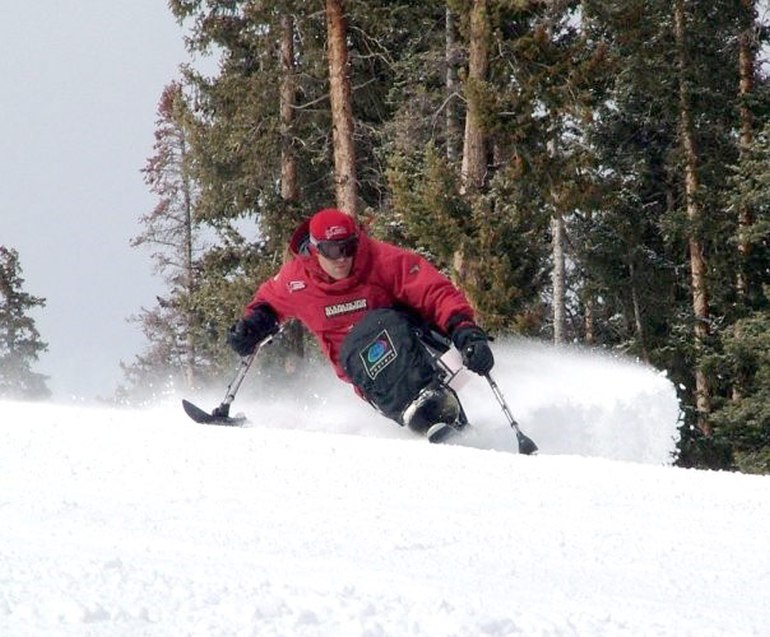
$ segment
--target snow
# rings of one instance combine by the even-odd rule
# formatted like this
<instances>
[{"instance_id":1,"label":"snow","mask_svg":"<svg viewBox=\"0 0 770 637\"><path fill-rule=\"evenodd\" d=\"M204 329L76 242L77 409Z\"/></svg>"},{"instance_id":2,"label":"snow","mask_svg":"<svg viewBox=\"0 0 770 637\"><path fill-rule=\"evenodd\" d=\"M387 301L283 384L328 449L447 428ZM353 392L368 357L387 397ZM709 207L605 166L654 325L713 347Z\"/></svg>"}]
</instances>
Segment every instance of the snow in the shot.
<instances>
[{"instance_id":1,"label":"snow","mask_svg":"<svg viewBox=\"0 0 770 637\"><path fill-rule=\"evenodd\" d=\"M209 635L310 636L707 635L766 635L770 624L770 477L679 469L671 466L679 415L675 392L665 375L632 361L518 341L497 344L495 377L523 430L541 446L539 456L517 455L513 434L485 381L474 379L460 391L475 430L453 445L432 445L380 417L322 370L293 397L282 391L235 401L253 420L248 428L198 426L184 416L178 401L143 411L89 405L0 403L0 636L128 636ZM188 397L210 410L223 397Z\"/></svg>"}]
</instances>

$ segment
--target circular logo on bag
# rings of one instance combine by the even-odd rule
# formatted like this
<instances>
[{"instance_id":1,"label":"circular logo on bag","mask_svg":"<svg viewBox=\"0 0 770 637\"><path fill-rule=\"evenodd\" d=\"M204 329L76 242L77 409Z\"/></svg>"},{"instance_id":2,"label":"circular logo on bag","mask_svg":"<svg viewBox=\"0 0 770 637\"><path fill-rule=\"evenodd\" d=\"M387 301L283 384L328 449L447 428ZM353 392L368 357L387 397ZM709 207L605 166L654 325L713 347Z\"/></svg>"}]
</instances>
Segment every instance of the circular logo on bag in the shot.
<instances>
[{"instance_id":1,"label":"circular logo on bag","mask_svg":"<svg viewBox=\"0 0 770 637\"><path fill-rule=\"evenodd\" d=\"M378 361L384 355L388 348L388 341L379 340L374 342L369 348L367 354L367 358L370 363L374 363Z\"/></svg>"},{"instance_id":2,"label":"circular logo on bag","mask_svg":"<svg viewBox=\"0 0 770 637\"><path fill-rule=\"evenodd\" d=\"M380 373L398 357L398 353L395 348L392 340L386 329L382 330L368 345L360 350L358 354L366 372L370 379L375 380Z\"/></svg>"}]
</instances>

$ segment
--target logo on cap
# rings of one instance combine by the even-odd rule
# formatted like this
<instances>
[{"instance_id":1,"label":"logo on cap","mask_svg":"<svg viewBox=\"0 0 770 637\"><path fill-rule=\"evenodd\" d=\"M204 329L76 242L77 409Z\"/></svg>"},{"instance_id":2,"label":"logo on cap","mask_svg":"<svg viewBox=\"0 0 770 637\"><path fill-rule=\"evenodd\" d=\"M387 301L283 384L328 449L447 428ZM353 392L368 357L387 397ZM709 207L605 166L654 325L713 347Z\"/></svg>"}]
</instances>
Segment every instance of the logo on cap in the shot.
<instances>
[{"instance_id":1,"label":"logo on cap","mask_svg":"<svg viewBox=\"0 0 770 637\"><path fill-rule=\"evenodd\" d=\"M349 233L347 228L343 226L339 225L331 225L326 228L325 233L325 239L329 240L333 240L339 238L345 238Z\"/></svg>"}]
</instances>

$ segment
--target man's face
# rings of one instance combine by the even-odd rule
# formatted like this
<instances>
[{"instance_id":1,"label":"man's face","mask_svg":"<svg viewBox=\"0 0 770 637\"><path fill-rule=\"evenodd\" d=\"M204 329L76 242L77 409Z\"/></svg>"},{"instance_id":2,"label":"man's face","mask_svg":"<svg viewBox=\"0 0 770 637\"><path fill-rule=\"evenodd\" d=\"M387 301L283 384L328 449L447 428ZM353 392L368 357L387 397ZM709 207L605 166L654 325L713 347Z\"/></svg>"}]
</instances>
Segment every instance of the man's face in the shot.
<instances>
[{"instance_id":1,"label":"man's face","mask_svg":"<svg viewBox=\"0 0 770 637\"><path fill-rule=\"evenodd\" d=\"M330 277L336 280L344 279L349 276L352 268L354 256L344 257L341 257L337 259L331 259L324 256L319 252L318 255L318 260L321 267Z\"/></svg>"},{"instance_id":2,"label":"man's face","mask_svg":"<svg viewBox=\"0 0 770 637\"><path fill-rule=\"evenodd\" d=\"M354 259L358 245L358 238L355 236L351 236L344 239L338 240L325 240L316 242L317 254L320 266L329 276L335 280L343 279L349 276L352 269Z\"/></svg>"}]
</instances>

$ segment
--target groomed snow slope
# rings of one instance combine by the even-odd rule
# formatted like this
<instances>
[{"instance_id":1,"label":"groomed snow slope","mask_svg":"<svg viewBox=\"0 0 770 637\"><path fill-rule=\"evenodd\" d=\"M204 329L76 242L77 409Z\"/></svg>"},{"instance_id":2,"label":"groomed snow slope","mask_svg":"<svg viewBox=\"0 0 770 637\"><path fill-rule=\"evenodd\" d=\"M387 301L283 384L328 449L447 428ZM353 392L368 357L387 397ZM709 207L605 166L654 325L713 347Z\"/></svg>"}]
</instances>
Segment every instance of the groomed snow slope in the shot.
<instances>
[{"instance_id":1,"label":"groomed snow slope","mask_svg":"<svg viewBox=\"0 0 770 637\"><path fill-rule=\"evenodd\" d=\"M668 466L679 413L672 386L661 374L631 362L517 342L498 345L497 379L522 426L542 448L539 457L517 456L513 436L482 380L461 390L475 429L464 444L433 446L375 416L342 385L321 380L298 401L284 398L239 404L256 422L243 429L199 426L187 420L177 403L145 411L0 402L0 636L121 636L216 635L301 636L712 635L765 635L770 625L770 478L679 469Z\"/></svg>"}]
</instances>

